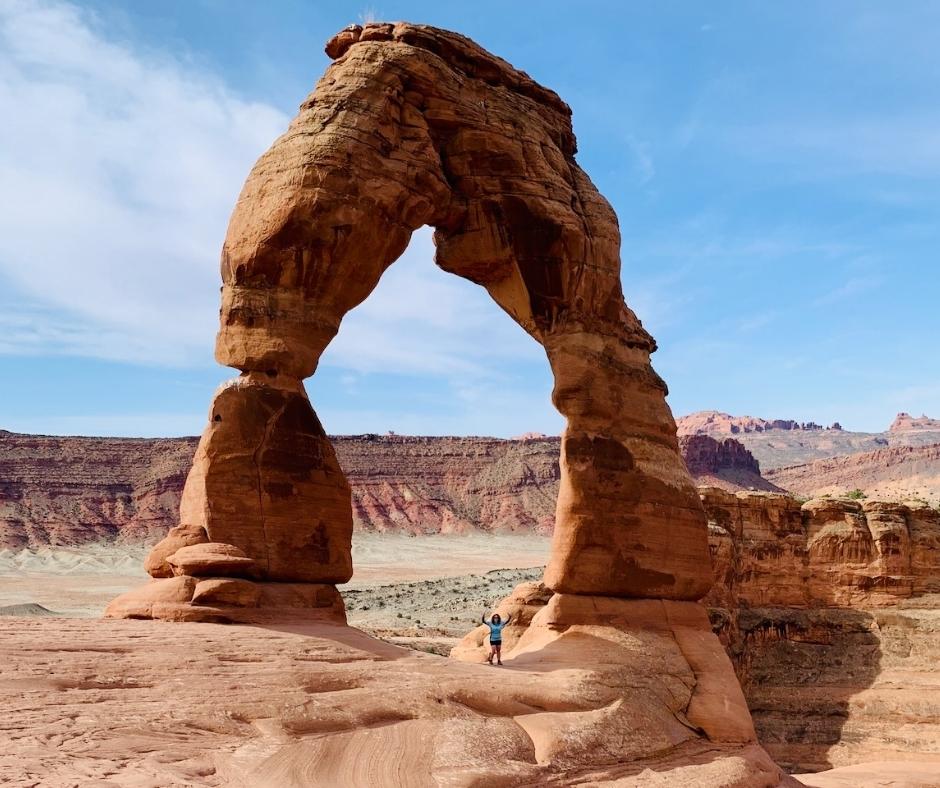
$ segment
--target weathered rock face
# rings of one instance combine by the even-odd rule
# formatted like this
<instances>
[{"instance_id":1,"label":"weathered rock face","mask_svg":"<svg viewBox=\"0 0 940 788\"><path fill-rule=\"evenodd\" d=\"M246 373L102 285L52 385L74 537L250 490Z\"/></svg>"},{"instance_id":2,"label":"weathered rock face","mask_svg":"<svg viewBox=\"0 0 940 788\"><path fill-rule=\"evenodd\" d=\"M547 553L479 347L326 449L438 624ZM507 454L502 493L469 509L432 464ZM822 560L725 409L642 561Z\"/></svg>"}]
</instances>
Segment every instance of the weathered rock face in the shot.
<instances>
[{"instance_id":1,"label":"weathered rock face","mask_svg":"<svg viewBox=\"0 0 940 788\"><path fill-rule=\"evenodd\" d=\"M278 386L246 376L222 387L213 400L209 426L200 441L182 498L180 517L184 524L203 527L211 541L235 544L258 563L261 577L268 580L335 583L348 581L352 574L351 553L352 520L349 488L330 443L301 386Z\"/></svg>"},{"instance_id":2,"label":"weathered rock face","mask_svg":"<svg viewBox=\"0 0 940 788\"><path fill-rule=\"evenodd\" d=\"M161 536L178 521L180 493L197 442L195 438L166 439L76 438L16 434L0 430L0 549L38 548L49 545L79 544L100 540L134 541Z\"/></svg>"},{"instance_id":3,"label":"weathered rock face","mask_svg":"<svg viewBox=\"0 0 940 788\"><path fill-rule=\"evenodd\" d=\"M198 438L134 439L34 436L0 432L0 549L42 548L48 546L73 546L95 541L157 541L171 529L177 535L148 561L147 571L156 576L170 576L172 572L160 562L180 546L210 540L201 525L183 537L177 529L182 488L198 442ZM354 530L416 534L519 531L552 534L560 478L558 437L535 436L509 440L473 437L425 437L381 435L330 436L339 463L351 487ZM679 440L683 455L697 483L729 489L773 487L742 467L740 453L721 450L690 456L701 438ZM725 447L732 439L713 444Z\"/></svg>"},{"instance_id":4,"label":"weathered rock face","mask_svg":"<svg viewBox=\"0 0 940 788\"><path fill-rule=\"evenodd\" d=\"M900 412L889 427L889 432L894 433L915 430L940 431L940 419L929 418L926 414L919 417L914 417L905 412Z\"/></svg>"},{"instance_id":5,"label":"weathered rock face","mask_svg":"<svg viewBox=\"0 0 940 788\"><path fill-rule=\"evenodd\" d=\"M830 457L799 465L788 466L769 471L768 479L795 494L813 497L844 494L859 489L869 497L893 500L921 499L940 503L940 442L921 446L898 446L844 456ZM916 432L897 434L903 435L920 434ZM940 433L924 433L934 435L940 439Z\"/></svg>"},{"instance_id":6,"label":"weathered rock face","mask_svg":"<svg viewBox=\"0 0 940 788\"><path fill-rule=\"evenodd\" d=\"M780 488L761 477L760 465L754 456L737 440L730 438L719 440L707 435L680 435L679 440L680 450L690 472L698 485L709 485L732 491L742 489L750 489L774 492L785 492Z\"/></svg>"},{"instance_id":7,"label":"weathered rock face","mask_svg":"<svg viewBox=\"0 0 940 788\"><path fill-rule=\"evenodd\" d=\"M746 492L730 493L712 488L702 490L702 499L710 520L710 541L717 574L724 582L715 584L705 602L722 606L805 606L838 605L862 607L894 604L913 595L940 592L940 511L924 506L818 498L801 504L790 496Z\"/></svg>"},{"instance_id":8,"label":"weathered rock face","mask_svg":"<svg viewBox=\"0 0 940 788\"><path fill-rule=\"evenodd\" d=\"M815 770L865 761L922 758L940 759L940 692L934 667L940 630L935 593L940 590L940 511L923 506L817 498L802 505L788 496L704 489L701 495L710 520L710 541L719 581L705 600L712 607L712 620L734 661L762 744L779 763L793 770Z\"/></svg>"},{"instance_id":9,"label":"weathered rock face","mask_svg":"<svg viewBox=\"0 0 940 788\"><path fill-rule=\"evenodd\" d=\"M351 510L343 476L308 462L303 471L319 474L302 490L296 484L293 452L327 459L327 440L320 429L276 425L278 403L259 421L252 403L266 401L263 389L298 390L336 333L344 315L368 296L387 267L403 252L414 229L434 226L438 266L484 286L497 303L545 348L555 379L553 402L568 420L561 443L560 480L553 548L545 582L559 592L682 599L699 599L711 584L704 513L678 451L674 422L665 401L666 387L648 363L656 344L624 302L620 282L619 233L614 212L576 163L570 110L558 96L461 36L422 26L373 24L344 30L326 49L335 60L286 132L254 166L233 213L222 254L223 297L216 358L241 371L251 385L234 385L218 394L212 412L226 411L205 433L183 497L183 523L205 526L210 538L239 546L275 579L337 580L347 568ZM318 521L276 525L303 504ZM271 438L288 450L273 453L267 466L257 448ZM256 498L261 503L243 519L238 512ZM284 556L270 555L283 540Z\"/></svg>"}]
</instances>

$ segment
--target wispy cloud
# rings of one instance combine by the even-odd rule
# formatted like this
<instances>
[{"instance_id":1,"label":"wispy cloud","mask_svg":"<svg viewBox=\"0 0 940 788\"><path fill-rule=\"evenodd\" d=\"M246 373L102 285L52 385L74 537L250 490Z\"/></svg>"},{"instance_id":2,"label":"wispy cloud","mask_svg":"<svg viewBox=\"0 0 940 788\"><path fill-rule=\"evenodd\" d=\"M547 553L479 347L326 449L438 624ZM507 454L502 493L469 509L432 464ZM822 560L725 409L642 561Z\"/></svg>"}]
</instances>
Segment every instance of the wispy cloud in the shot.
<instances>
[{"instance_id":1,"label":"wispy cloud","mask_svg":"<svg viewBox=\"0 0 940 788\"><path fill-rule=\"evenodd\" d=\"M852 277L839 286L817 297L812 302L814 306L821 306L833 304L875 289L883 282L883 277L875 275Z\"/></svg>"},{"instance_id":2,"label":"wispy cloud","mask_svg":"<svg viewBox=\"0 0 940 788\"><path fill-rule=\"evenodd\" d=\"M16 322L16 331L6 332L1 352L81 354L175 364L203 363L209 359L218 297L218 256L228 217L239 187L254 159L286 125L288 118L272 107L237 97L220 81L164 54L137 52L101 34L100 20L71 4L38 0L11 0L0 5L0 171L0 278L7 302L16 308L3 318L7 327Z\"/></svg>"}]
</instances>

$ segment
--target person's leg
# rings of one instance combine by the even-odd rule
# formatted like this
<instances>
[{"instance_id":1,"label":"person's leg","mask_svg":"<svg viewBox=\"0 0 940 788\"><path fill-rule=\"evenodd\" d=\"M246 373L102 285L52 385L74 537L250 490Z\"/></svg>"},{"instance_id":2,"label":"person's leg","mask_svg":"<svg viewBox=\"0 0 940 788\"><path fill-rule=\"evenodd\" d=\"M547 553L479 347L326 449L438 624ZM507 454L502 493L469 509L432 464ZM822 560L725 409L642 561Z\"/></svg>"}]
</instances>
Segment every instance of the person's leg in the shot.
<instances>
[{"instance_id":1,"label":"person's leg","mask_svg":"<svg viewBox=\"0 0 940 788\"><path fill-rule=\"evenodd\" d=\"M487 658L487 662L492 665L493 658L496 652L495 647L491 645L491 650Z\"/></svg>"},{"instance_id":2,"label":"person's leg","mask_svg":"<svg viewBox=\"0 0 940 788\"><path fill-rule=\"evenodd\" d=\"M501 658L501 644L494 647L494 651L496 656L497 661L497 665L502 665Z\"/></svg>"}]
</instances>

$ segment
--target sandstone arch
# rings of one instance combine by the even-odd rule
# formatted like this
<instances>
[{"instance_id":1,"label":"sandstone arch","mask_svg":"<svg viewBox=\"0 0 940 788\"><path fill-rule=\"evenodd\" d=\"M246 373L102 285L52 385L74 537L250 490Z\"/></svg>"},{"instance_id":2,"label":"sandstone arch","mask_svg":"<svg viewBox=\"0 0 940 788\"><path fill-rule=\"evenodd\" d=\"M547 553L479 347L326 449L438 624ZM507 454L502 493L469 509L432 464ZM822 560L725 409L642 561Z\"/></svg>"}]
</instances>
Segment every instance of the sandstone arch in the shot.
<instances>
[{"instance_id":1,"label":"sandstone arch","mask_svg":"<svg viewBox=\"0 0 940 788\"><path fill-rule=\"evenodd\" d=\"M547 585L561 593L691 600L700 598L711 584L704 512L678 451L665 385L649 364L656 344L624 301L620 281L619 232L615 213L576 163L570 109L557 95L460 35L409 24L372 24L345 29L326 45L333 62L288 129L256 163L238 199L222 252L222 309L215 358L242 373L218 392L184 494L180 526L152 555L147 568L158 577L174 572L165 559L180 546L209 542L234 545L252 560L249 576L286 583L334 584L350 578L351 517L348 486L303 388L346 313L369 295L384 271L405 249L412 232L425 224L435 227L437 265L483 286L505 311L544 347L555 378L552 400L567 421L561 449L562 480Z\"/></svg>"}]
</instances>

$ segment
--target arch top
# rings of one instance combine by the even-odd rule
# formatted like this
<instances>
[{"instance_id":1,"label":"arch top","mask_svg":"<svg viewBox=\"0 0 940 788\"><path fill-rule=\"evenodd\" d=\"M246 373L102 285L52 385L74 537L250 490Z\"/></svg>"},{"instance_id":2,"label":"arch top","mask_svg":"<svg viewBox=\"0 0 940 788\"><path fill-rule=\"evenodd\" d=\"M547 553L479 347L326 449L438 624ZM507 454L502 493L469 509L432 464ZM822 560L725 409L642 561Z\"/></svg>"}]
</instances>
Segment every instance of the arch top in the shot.
<instances>
[{"instance_id":1,"label":"arch top","mask_svg":"<svg viewBox=\"0 0 940 788\"><path fill-rule=\"evenodd\" d=\"M572 113L570 108L557 93L537 83L525 72L517 69L503 59L487 51L466 36L430 26L401 22L371 22L364 25L350 25L338 33L326 43L324 50L332 60L339 60L354 44L369 42L393 42L420 48L437 55L453 69L473 79L480 79L492 85L498 85L531 98L570 118ZM576 153L575 138L571 133L569 154Z\"/></svg>"}]
</instances>

